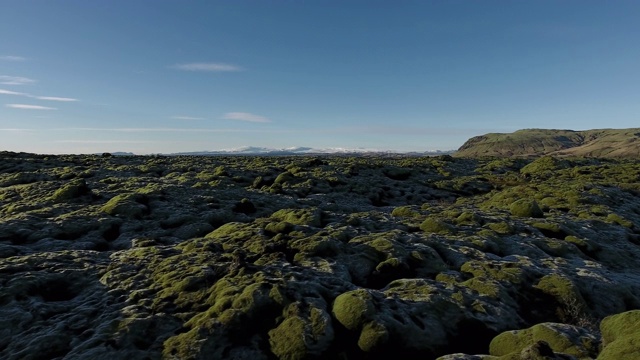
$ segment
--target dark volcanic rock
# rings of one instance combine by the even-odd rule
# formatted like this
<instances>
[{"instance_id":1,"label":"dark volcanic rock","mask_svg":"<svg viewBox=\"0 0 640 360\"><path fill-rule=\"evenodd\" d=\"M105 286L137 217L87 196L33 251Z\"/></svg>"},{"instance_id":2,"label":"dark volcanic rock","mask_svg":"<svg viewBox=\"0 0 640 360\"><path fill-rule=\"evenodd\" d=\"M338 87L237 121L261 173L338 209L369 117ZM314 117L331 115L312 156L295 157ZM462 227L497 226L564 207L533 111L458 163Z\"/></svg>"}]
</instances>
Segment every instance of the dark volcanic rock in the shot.
<instances>
[{"instance_id":1,"label":"dark volcanic rock","mask_svg":"<svg viewBox=\"0 0 640 360\"><path fill-rule=\"evenodd\" d=\"M492 159L480 160L445 157L180 157L53 156L1 153L0 164L0 357L10 359L37 358L299 359L314 358L360 359L393 357L458 359L585 358L617 359L637 354L634 311L640 307L640 164L636 161L543 158L536 160Z\"/></svg>"}]
</instances>

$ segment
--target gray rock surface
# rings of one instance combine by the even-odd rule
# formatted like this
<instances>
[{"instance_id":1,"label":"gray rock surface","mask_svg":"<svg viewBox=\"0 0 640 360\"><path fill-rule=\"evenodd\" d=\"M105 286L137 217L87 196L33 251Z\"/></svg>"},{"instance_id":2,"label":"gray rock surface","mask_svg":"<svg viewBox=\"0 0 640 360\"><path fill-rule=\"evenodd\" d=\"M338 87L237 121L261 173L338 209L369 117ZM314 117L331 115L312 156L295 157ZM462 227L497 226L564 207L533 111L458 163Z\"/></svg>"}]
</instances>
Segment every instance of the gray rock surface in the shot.
<instances>
[{"instance_id":1,"label":"gray rock surface","mask_svg":"<svg viewBox=\"0 0 640 360\"><path fill-rule=\"evenodd\" d=\"M640 308L640 168L639 162L584 159L565 160L550 173L543 161L520 172L531 161L502 159L472 160L443 157L321 157L153 157L49 156L0 152L0 357L10 359L162 358L175 359L233 358L241 359L384 358L398 356L447 359L592 358L599 356L601 338L598 323L606 316ZM602 327L615 329L605 335L605 353L618 354L634 344L605 321ZM514 203L536 204L530 214L514 213Z\"/></svg>"}]
</instances>

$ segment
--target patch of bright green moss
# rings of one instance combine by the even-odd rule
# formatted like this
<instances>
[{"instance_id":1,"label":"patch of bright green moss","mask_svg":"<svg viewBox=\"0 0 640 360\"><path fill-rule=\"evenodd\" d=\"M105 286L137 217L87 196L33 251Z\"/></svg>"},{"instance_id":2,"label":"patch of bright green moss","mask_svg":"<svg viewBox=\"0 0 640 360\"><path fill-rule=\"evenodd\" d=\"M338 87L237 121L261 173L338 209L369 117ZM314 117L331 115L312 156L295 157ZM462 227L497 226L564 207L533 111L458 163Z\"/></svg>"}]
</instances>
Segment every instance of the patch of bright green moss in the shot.
<instances>
[{"instance_id":1,"label":"patch of bright green moss","mask_svg":"<svg viewBox=\"0 0 640 360\"><path fill-rule=\"evenodd\" d=\"M609 222L615 223L627 228L633 228L634 224L630 221L617 214L613 213L612 213L607 216L606 220Z\"/></svg>"},{"instance_id":2,"label":"patch of bright green moss","mask_svg":"<svg viewBox=\"0 0 640 360\"><path fill-rule=\"evenodd\" d=\"M529 217L540 218L544 216L542 211L535 200L527 199L519 199L512 203L509 208L512 215L518 217Z\"/></svg>"},{"instance_id":3,"label":"patch of bright green moss","mask_svg":"<svg viewBox=\"0 0 640 360\"><path fill-rule=\"evenodd\" d=\"M307 209L282 209L277 211L271 215L271 218L276 220L290 223L294 225L305 225L317 227L321 227L321 211L316 208L309 208Z\"/></svg>"},{"instance_id":4,"label":"patch of bright green moss","mask_svg":"<svg viewBox=\"0 0 640 360\"><path fill-rule=\"evenodd\" d=\"M419 212L414 211L411 206L400 206L402 207L397 207L392 211L391 215L395 217L399 217L412 218L420 216Z\"/></svg>"},{"instance_id":5,"label":"patch of bright green moss","mask_svg":"<svg viewBox=\"0 0 640 360\"><path fill-rule=\"evenodd\" d=\"M579 328L576 328L562 324L542 323L533 326L527 329L503 332L497 336L491 341L489 351L492 356L503 356L507 358L516 355L520 355L521 351L539 341L547 342L551 349L555 352L571 355L580 358L590 358L594 357L598 350L596 338L592 335Z\"/></svg>"},{"instance_id":6,"label":"patch of bright green moss","mask_svg":"<svg viewBox=\"0 0 640 360\"><path fill-rule=\"evenodd\" d=\"M362 289L358 289L341 294L337 297L334 302L332 311L337 321L349 330L356 330L361 328L366 322L371 320L375 311L372 295L366 290Z\"/></svg>"},{"instance_id":7,"label":"patch of bright green moss","mask_svg":"<svg viewBox=\"0 0 640 360\"><path fill-rule=\"evenodd\" d=\"M603 349L598 358L600 360L634 360L640 358L640 309L630 311L610 316L603 319L600 325L603 341Z\"/></svg>"},{"instance_id":8,"label":"patch of bright green moss","mask_svg":"<svg viewBox=\"0 0 640 360\"><path fill-rule=\"evenodd\" d=\"M501 286L497 281L485 278L474 277L463 282L460 285L468 288L474 290L480 294L488 297L494 299L499 299L502 294L502 290Z\"/></svg>"},{"instance_id":9,"label":"patch of bright green moss","mask_svg":"<svg viewBox=\"0 0 640 360\"><path fill-rule=\"evenodd\" d=\"M90 191L86 183L83 179L80 179L66 184L55 191L51 198L52 201L57 202L63 202L71 200L79 197L86 194Z\"/></svg>"},{"instance_id":10,"label":"patch of bright green moss","mask_svg":"<svg viewBox=\"0 0 640 360\"><path fill-rule=\"evenodd\" d=\"M101 209L104 212L110 215L135 218L139 218L147 212L147 207L142 203L146 201L146 199L144 195L133 193L126 193L117 195L108 201Z\"/></svg>"},{"instance_id":11,"label":"patch of bright green moss","mask_svg":"<svg viewBox=\"0 0 640 360\"><path fill-rule=\"evenodd\" d=\"M389 333L385 326L377 322L373 321L367 323L364 325L358 340L358 345L360 349L366 352L370 352L374 351L384 345L388 341L389 337Z\"/></svg>"},{"instance_id":12,"label":"patch of bright green moss","mask_svg":"<svg viewBox=\"0 0 640 360\"><path fill-rule=\"evenodd\" d=\"M433 217L429 217L422 222L421 226L420 224L420 229L426 232L430 233L445 234L449 234L455 232L455 228L452 225L448 224L442 220Z\"/></svg>"}]
</instances>

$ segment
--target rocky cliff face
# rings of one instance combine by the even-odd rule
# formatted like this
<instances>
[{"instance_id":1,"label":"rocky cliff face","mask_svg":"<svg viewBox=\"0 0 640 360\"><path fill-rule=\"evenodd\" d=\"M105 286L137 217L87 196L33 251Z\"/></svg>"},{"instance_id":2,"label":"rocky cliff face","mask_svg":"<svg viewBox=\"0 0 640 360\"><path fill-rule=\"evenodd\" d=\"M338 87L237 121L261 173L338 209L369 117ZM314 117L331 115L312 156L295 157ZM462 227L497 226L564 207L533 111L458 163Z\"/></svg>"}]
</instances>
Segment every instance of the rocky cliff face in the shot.
<instances>
[{"instance_id":1,"label":"rocky cliff face","mask_svg":"<svg viewBox=\"0 0 640 360\"><path fill-rule=\"evenodd\" d=\"M512 133L503 134L494 133L473 137L463 144L455 155L459 157L477 157L488 156L507 157L511 156L524 157L532 157L545 155L608 158L624 158L637 159L640 155L640 129L608 129L581 131L535 129L520 130Z\"/></svg>"},{"instance_id":2,"label":"rocky cliff face","mask_svg":"<svg viewBox=\"0 0 640 360\"><path fill-rule=\"evenodd\" d=\"M236 359L379 358L400 355L444 359L589 358L613 359L640 352L633 329L638 314L626 311L640 308L640 162L614 160L569 160L546 157L535 160L478 160L443 157L405 158L289 157L148 157L48 156L0 153L0 357L8 359L162 358L175 359L230 358Z\"/></svg>"}]
</instances>

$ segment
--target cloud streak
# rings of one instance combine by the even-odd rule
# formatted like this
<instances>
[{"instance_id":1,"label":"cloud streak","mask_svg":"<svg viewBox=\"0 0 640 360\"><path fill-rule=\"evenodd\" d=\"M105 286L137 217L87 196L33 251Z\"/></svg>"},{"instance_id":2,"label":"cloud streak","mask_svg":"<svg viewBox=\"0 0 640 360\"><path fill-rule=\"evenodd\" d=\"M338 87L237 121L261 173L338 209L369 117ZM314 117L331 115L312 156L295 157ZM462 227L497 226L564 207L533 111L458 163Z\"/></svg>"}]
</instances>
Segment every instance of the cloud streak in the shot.
<instances>
[{"instance_id":1,"label":"cloud streak","mask_svg":"<svg viewBox=\"0 0 640 360\"><path fill-rule=\"evenodd\" d=\"M132 141L126 140L58 140L54 143L66 143L89 144L136 144L141 143L139 144L161 143L167 143L163 141L146 141L130 140Z\"/></svg>"},{"instance_id":2,"label":"cloud streak","mask_svg":"<svg viewBox=\"0 0 640 360\"><path fill-rule=\"evenodd\" d=\"M30 110L57 110L56 108L43 106L26 104L6 104L5 106L9 108L19 109Z\"/></svg>"},{"instance_id":3,"label":"cloud streak","mask_svg":"<svg viewBox=\"0 0 640 360\"><path fill-rule=\"evenodd\" d=\"M179 70L189 71L206 72L235 72L244 70L240 67L235 65L222 63L188 63L184 64L177 64L172 67Z\"/></svg>"},{"instance_id":4,"label":"cloud streak","mask_svg":"<svg viewBox=\"0 0 640 360\"><path fill-rule=\"evenodd\" d=\"M12 95L21 96L42 100L49 101L68 102L72 102L79 101L78 99L65 97L42 96L35 96L27 93L17 92L9 90L4 89L0 89L0 95Z\"/></svg>"},{"instance_id":5,"label":"cloud streak","mask_svg":"<svg viewBox=\"0 0 640 360\"><path fill-rule=\"evenodd\" d=\"M32 129L14 128L0 128L0 132L31 132L34 130Z\"/></svg>"},{"instance_id":6,"label":"cloud streak","mask_svg":"<svg viewBox=\"0 0 640 360\"><path fill-rule=\"evenodd\" d=\"M0 75L0 84L9 85L24 85L34 83L37 81L35 80L24 77L9 76L5 75Z\"/></svg>"},{"instance_id":7,"label":"cloud streak","mask_svg":"<svg viewBox=\"0 0 640 360\"><path fill-rule=\"evenodd\" d=\"M258 123L268 123L272 121L267 118L259 115L249 113L241 112L230 112L223 115L223 119L239 121L251 122Z\"/></svg>"},{"instance_id":8,"label":"cloud streak","mask_svg":"<svg viewBox=\"0 0 640 360\"><path fill-rule=\"evenodd\" d=\"M183 116L173 116L172 119L181 120L203 120L205 119L201 117Z\"/></svg>"},{"instance_id":9,"label":"cloud streak","mask_svg":"<svg viewBox=\"0 0 640 360\"><path fill-rule=\"evenodd\" d=\"M238 129L228 128L224 129L200 128L56 128L54 129L47 129L44 131L87 131L110 132L139 133L137 132L166 132L189 133L295 133L295 130L275 130L253 129Z\"/></svg>"},{"instance_id":10,"label":"cloud streak","mask_svg":"<svg viewBox=\"0 0 640 360\"><path fill-rule=\"evenodd\" d=\"M11 91L10 90L0 89L0 95L12 95L23 96L27 96L29 95L24 93Z\"/></svg>"},{"instance_id":11,"label":"cloud streak","mask_svg":"<svg viewBox=\"0 0 640 360\"><path fill-rule=\"evenodd\" d=\"M26 58L19 56L6 55L2 55L1 57L0 55L0 61L9 61L18 62L25 61L26 59Z\"/></svg>"},{"instance_id":12,"label":"cloud streak","mask_svg":"<svg viewBox=\"0 0 640 360\"><path fill-rule=\"evenodd\" d=\"M80 100L73 98L61 97L41 96L28 96L41 100L53 101L64 102L75 102Z\"/></svg>"}]
</instances>

